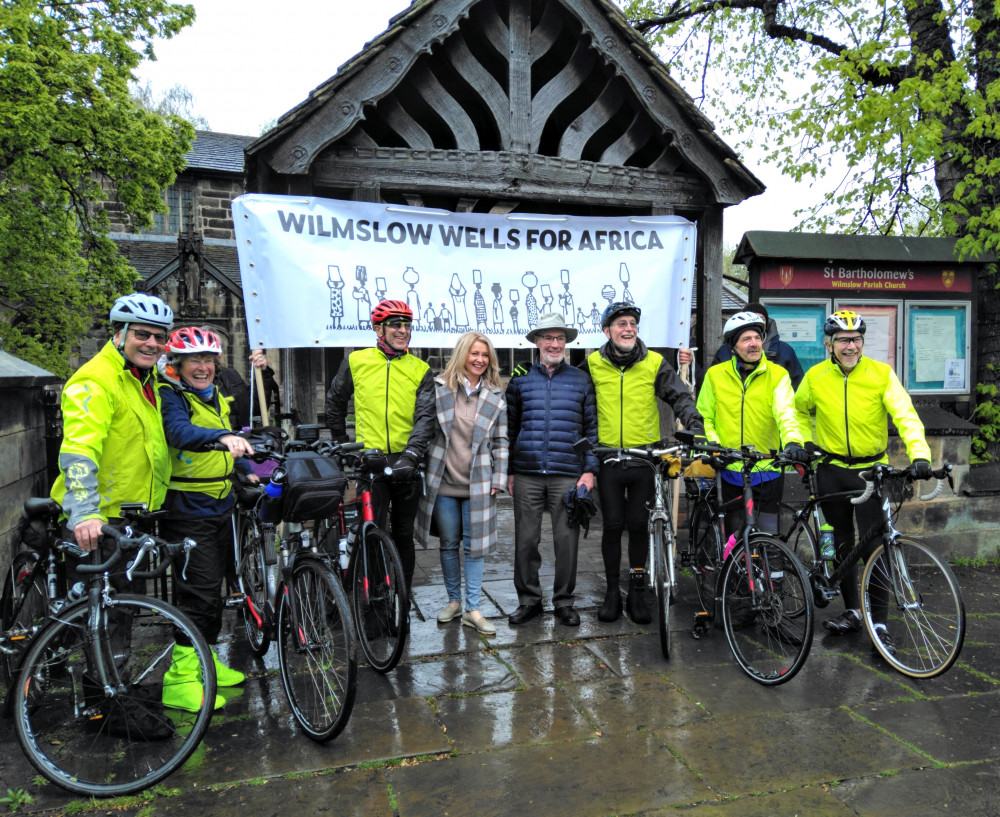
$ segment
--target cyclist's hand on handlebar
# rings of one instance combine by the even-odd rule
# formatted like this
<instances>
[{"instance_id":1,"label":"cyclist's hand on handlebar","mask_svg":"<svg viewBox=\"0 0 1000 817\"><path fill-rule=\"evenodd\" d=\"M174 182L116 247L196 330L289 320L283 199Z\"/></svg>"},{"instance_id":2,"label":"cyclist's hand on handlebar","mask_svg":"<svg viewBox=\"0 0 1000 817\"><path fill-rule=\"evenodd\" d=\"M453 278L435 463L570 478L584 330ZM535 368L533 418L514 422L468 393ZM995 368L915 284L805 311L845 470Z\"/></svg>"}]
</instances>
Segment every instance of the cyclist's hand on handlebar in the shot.
<instances>
[{"instance_id":1,"label":"cyclist's hand on handlebar","mask_svg":"<svg viewBox=\"0 0 1000 817\"><path fill-rule=\"evenodd\" d=\"M225 434L218 439L218 442L225 446L234 458L253 455L255 452L249 441L235 434Z\"/></svg>"},{"instance_id":2,"label":"cyclist's hand on handlebar","mask_svg":"<svg viewBox=\"0 0 1000 817\"><path fill-rule=\"evenodd\" d=\"M420 458L413 451L406 449L391 467L391 480L395 483L402 483L409 482L417 478L418 473L417 466Z\"/></svg>"},{"instance_id":3,"label":"cyclist's hand on handlebar","mask_svg":"<svg viewBox=\"0 0 1000 817\"><path fill-rule=\"evenodd\" d=\"M808 463L811 459L810 453L798 443L788 443L781 453L790 460L801 463Z\"/></svg>"},{"instance_id":4,"label":"cyclist's hand on handlebar","mask_svg":"<svg viewBox=\"0 0 1000 817\"><path fill-rule=\"evenodd\" d=\"M100 518L90 519L80 522L73 528L73 532L76 542L83 551L90 552L96 547L102 536L102 528L105 523Z\"/></svg>"},{"instance_id":5,"label":"cyclist's hand on handlebar","mask_svg":"<svg viewBox=\"0 0 1000 817\"><path fill-rule=\"evenodd\" d=\"M932 470L929 461L922 459L914 459L909 469L911 475L914 480L930 480L933 476Z\"/></svg>"}]
</instances>

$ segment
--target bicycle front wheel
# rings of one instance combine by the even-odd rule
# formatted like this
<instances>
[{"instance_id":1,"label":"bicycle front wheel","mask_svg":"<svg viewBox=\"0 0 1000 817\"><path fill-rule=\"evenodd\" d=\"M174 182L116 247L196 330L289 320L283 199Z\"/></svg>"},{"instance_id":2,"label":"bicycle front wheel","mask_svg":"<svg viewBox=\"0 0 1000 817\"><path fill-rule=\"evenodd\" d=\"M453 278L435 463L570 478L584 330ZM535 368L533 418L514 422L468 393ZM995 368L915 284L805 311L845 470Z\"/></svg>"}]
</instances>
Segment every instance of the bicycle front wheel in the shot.
<instances>
[{"instance_id":1,"label":"bicycle front wheel","mask_svg":"<svg viewBox=\"0 0 1000 817\"><path fill-rule=\"evenodd\" d=\"M884 545L875 550L865 566L862 578L862 602L865 625L877 651L890 665L905 675L915 678L933 678L946 672L958 658L964 641L966 622L964 602L958 582L947 563L930 547L914 539L899 537L887 551ZM891 641L882 640L880 624L885 624Z\"/></svg>"},{"instance_id":2,"label":"bicycle front wheel","mask_svg":"<svg viewBox=\"0 0 1000 817\"><path fill-rule=\"evenodd\" d=\"M294 716L309 737L320 742L328 741L340 733L347 724L353 706L357 680L357 660L353 624L343 589L329 567L317 559L299 556L290 575L283 587L278 615L277 636L278 656L282 682Z\"/></svg>"},{"instance_id":3,"label":"bicycle front wheel","mask_svg":"<svg viewBox=\"0 0 1000 817\"><path fill-rule=\"evenodd\" d=\"M404 650L409 628L409 601L401 561L391 537L379 528L369 526L355 556L351 576L353 609L359 640L369 665L378 672L387 673L398 664Z\"/></svg>"},{"instance_id":4,"label":"bicycle front wheel","mask_svg":"<svg viewBox=\"0 0 1000 817\"><path fill-rule=\"evenodd\" d=\"M811 593L804 569L787 546L775 537L758 535L751 540L749 561L742 545L734 549L726 561L722 577L722 615L725 633L734 656L741 667L753 680L766 685L777 685L788 681L801 669L811 648L813 632L813 611Z\"/></svg>"},{"instance_id":5,"label":"bicycle front wheel","mask_svg":"<svg viewBox=\"0 0 1000 817\"><path fill-rule=\"evenodd\" d=\"M714 616L717 588L722 566L721 557L722 547L714 513L710 503L700 500L693 511L690 529L692 563L697 593L703 610L708 612Z\"/></svg>"},{"instance_id":6,"label":"bicycle front wheel","mask_svg":"<svg viewBox=\"0 0 1000 817\"><path fill-rule=\"evenodd\" d=\"M103 797L137 793L166 778L186 761L199 746L212 716L216 688L214 664L208 643L186 615L164 601L140 595L115 595L112 605L101 605L97 639L88 631L89 605L86 599L61 612L33 641L25 656L14 693L13 710L17 739L29 760L41 774L64 789L84 795ZM196 672L203 681L203 703L197 711L164 710L161 699L164 681ZM175 632L185 635L194 649L183 654L183 667L174 664Z\"/></svg>"},{"instance_id":7,"label":"bicycle front wheel","mask_svg":"<svg viewBox=\"0 0 1000 817\"><path fill-rule=\"evenodd\" d=\"M10 645L16 653L0 652L0 681L5 689L9 688L17 669L18 658L26 648L34 634L38 632L45 621L48 609L45 576L39 568L39 556L32 552L24 552L16 556L7 574L0 603L0 629L9 640Z\"/></svg>"},{"instance_id":8,"label":"bicycle front wheel","mask_svg":"<svg viewBox=\"0 0 1000 817\"><path fill-rule=\"evenodd\" d=\"M267 588L268 570L274 570L274 530L270 526L261 530L255 522L245 526L242 532L240 547L240 587L244 597L242 612L245 632L251 652L258 657L263 657L270 647L271 635L267 609Z\"/></svg>"},{"instance_id":9,"label":"bicycle front wheel","mask_svg":"<svg viewBox=\"0 0 1000 817\"><path fill-rule=\"evenodd\" d=\"M664 658L669 660L671 651L671 637L669 617L671 601L671 584L668 569L668 548L667 533L663 521L658 519L653 521L653 528L650 542L652 559L652 570L657 610L661 649Z\"/></svg>"}]
</instances>

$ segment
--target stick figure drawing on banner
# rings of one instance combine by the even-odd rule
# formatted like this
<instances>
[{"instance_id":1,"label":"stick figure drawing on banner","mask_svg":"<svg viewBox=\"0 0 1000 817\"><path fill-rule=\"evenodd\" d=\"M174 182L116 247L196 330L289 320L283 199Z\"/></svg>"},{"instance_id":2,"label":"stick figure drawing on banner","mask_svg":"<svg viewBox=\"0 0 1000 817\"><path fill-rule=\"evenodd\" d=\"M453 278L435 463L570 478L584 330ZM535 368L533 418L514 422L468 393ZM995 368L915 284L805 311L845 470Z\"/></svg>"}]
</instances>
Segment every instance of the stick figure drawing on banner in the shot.
<instances>
[{"instance_id":1,"label":"stick figure drawing on banner","mask_svg":"<svg viewBox=\"0 0 1000 817\"><path fill-rule=\"evenodd\" d=\"M449 292L452 297L452 303L456 330L462 332L469 330L469 320L467 310L465 304L465 298L467 290L456 272L454 273L449 288Z\"/></svg>"},{"instance_id":2,"label":"stick figure drawing on banner","mask_svg":"<svg viewBox=\"0 0 1000 817\"><path fill-rule=\"evenodd\" d=\"M345 285L338 266L334 265L328 265L328 286L330 290L330 304L331 328L336 329L340 329L340 321L344 314L343 289Z\"/></svg>"},{"instance_id":3,"label":"stick figure drawing on banner","mask_svg":"<svg viewBox=\"0 0 1000 817\"><path fill-rule=\"evenodd\" d=\"M592 331L596 333L601 331L601 313L596 306L596 302L592 302L592 308L590 315L592 327Z\"/></svg>"},{"instance_id":4,"label":"stick figure drawing on banner","mask_svg":"<svg viewBox=\"0 0 1000 817\"><path fill-rule=\"evenodd\" d=\"M370 322L371 304L370 297L366 288L367 280L366 266L358 265L356 268L356 273L357 285L352 289L353 296L357 303L357 317L359 329L366 329L370 328Z\"/></svg>"},{"instance_id":5,"label":"stick figure drawing on banner","mask_svg":"<svg viewBox=\"0 0 1000 817\"><path fill-rule=\"evenodd\" d=\"M579 332L583 334L586 319L584 314L582 308L577 310L576 322L577 322L579 328Z\"/></svg>"},{"instance_id":6,"label":"stick figure drawing on banner","mask_svg":"<svg viewBox=\"0 0 1000 817\"><path fill-rule=\"evenodd\" d=\"M487 321L487 314L484 296L481 291L482 279L481 270L473 269L473 280L476 287L474 295L474 308L476 319L476 327L477 331L484 333L488 332Z\"/></svg>"},{"instance_id":7,"label":"stick figure drawing on banner","mask_svg":"<svg viewBox=\"0 0 1000 817\"><path fill-rule=\"evenodd\" d=\"M421 313L419 294L416 291L415 286L419 281L420 277L418 272L413 267L408 266L402 275L403 279L409 286L406 296L407 305L409 306L415 318L418 325L413 327L415 329L423 329L424 327L419 325Z\"/></svg>"},{"instance_id":8,"label":"stick figure drawing on banner","mask_svg":"<svg viewBox=\"0 0 1000 817\"><path fill-rule=\"evenodd\" d=\"M387 286L385 277L376 277L376 301L379 302L386 300Z\"/></svg>"},{"instance_id":9,"label":"stick figure drawing on banner","mask_svg":"<svg viewBox=\"0 0 1000 817\"><path fill-rule=\"evenodd\" d=\"M634 303L632 295L628 288L628 284L630 279L630 274L625 261L620 264L619 278L623 285L623 301L630 303Z\"/></svg>"},{"instance_id":10,"label":"stick figure drawing on banner","mask_svg":"<svg viewBox=\"0 0 1000 817\"><path fill-rule=\"evenodd\" d=\"M542 284L541 289L543 300L542 306L540 310L542 314L546 314L552 312L553 298L551 288L549 284Z\"/></svg>"},{"instance_id":11,"label":"stick figure drawing on banner","mask_svg":"<svg viewBox=\"0 0 1000 817\"><path fill-rule=\"evenodd\" d=\"M522 276L522 283L529 290L525 300L526 317L529 331L534 328L537 324L539 313L537 301L533 293L533 289L538 284L537 277L533 272L529 271Z\"/></svg>"},{"instance_id":12,"label":"stick figure drawing on banner","mask_svg":"<svg viewBox=\"0 0 1000 817\"><path fill-rule=\"evenodd\" d=\"M440 330L440 320L436 315L433 305L429 303L424 313L424 324L427 329Z\"/></svg>"},{"instance_id":13,"label":"stick figure drawing on banner","mask_svg":"<svg viewBox=\"0 0 1000 817\"><path fill-rule=\"evenodd\" d=\"M441 303L441 309L439 313L439 319L442 331L451 331L452 314L446 307L445 303Z\"/></svg>"},{"instance_id":14,"label":"stick figure drawing on banner","mask_svg":"<svg viewBox=\"0 0 1000 817\"><path fill-rule=\"evenodd\" d=\"M521 333L518 322L518 317L519 313L517 305L519 298L519 293L517 289L511 289L509 292L509 298L511 302L510 313L512 321L512 331L515 335Z\"/></svg>"},{"instance_id":15,"label":"stick figure drawing on banner","mask_svg":"<svg viewBox=\"0 0 1000 817\"><path fill-rule=\"evenodd\" d=\"M567 324L572 324L574 320L574 300L570 290L570 286L569 271L564 269L561 272L561 280L565 291L559 294L559 303L565 320Z\"/></svg>"},{"instance_id":16,"label":"stick figure drawing on banner","mask_svg":"<svg viewBox=\"0 0 1000 817\"><path fill-rule=\"evenodd\" d=\"M503 322L504 320L502 306L502 286L498 281L492 284L491 290L494 295L493 308L493 330L494 334L503 334Z\"/></svg>"}]
</instances>

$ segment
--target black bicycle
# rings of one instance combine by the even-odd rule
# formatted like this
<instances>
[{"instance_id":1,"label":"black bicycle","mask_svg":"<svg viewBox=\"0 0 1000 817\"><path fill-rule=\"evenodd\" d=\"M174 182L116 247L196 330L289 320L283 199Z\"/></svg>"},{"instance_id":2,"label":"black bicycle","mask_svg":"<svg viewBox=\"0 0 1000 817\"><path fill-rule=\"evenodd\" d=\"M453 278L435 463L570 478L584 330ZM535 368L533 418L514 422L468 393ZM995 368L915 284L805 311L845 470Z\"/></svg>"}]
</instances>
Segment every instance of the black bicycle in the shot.
<instances>
[{"instance_id":1,"label":"black bicycle","mask_svg":"<svg viewBox=\"0 0 1000 817\"><path fill-rule=\"evenodd\" d=\"M146 595L115 591L111 578L122 571L127 552L134 554L122 577L129 583L162 575L172 559L196 546L191 539L175 545L145 534L135 535L127 524L122 530L106 525L101 531L116 542L114 552L101 563L98 548L88 556L73 543L56 543L56 549L81 559L75 570L87 580L86 598L57 609L31 641L18 668L10 702L17 739L29 760L42 775L68 791L99 797L129 794L144 790L177 770L200 744L212 716L216 687L214 658L202 633L186 614L164 601ZM162 688L176 675L174 648L176 637L186 638L193 648L183 659L197 671L204 688L203 704L195 711L165 710L161 704ZM140 570L155 555L157 563L149 570Z\"/></svg>"}]
</instances>

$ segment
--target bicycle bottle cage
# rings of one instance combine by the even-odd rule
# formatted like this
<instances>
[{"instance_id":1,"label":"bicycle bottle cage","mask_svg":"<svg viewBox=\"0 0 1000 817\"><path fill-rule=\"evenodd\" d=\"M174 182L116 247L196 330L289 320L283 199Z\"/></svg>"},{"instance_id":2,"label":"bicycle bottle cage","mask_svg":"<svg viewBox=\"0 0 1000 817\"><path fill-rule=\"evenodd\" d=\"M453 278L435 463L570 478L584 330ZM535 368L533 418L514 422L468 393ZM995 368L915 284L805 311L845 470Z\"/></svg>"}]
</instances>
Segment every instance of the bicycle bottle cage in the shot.
<instances>
[{"instance_id":1,"label":"bicycle bottle cage","mask_svg":"<svg viewBox=\"0 0 1000 817\"><path fill-rule=\"evenodd\" d=\"M343 472L334 460L311 451L290 452L286 457L284 465L287 472L282 500L282 521L301 522L334 516L340 506L347 481Z\"/></svg>"}]
</instances>

